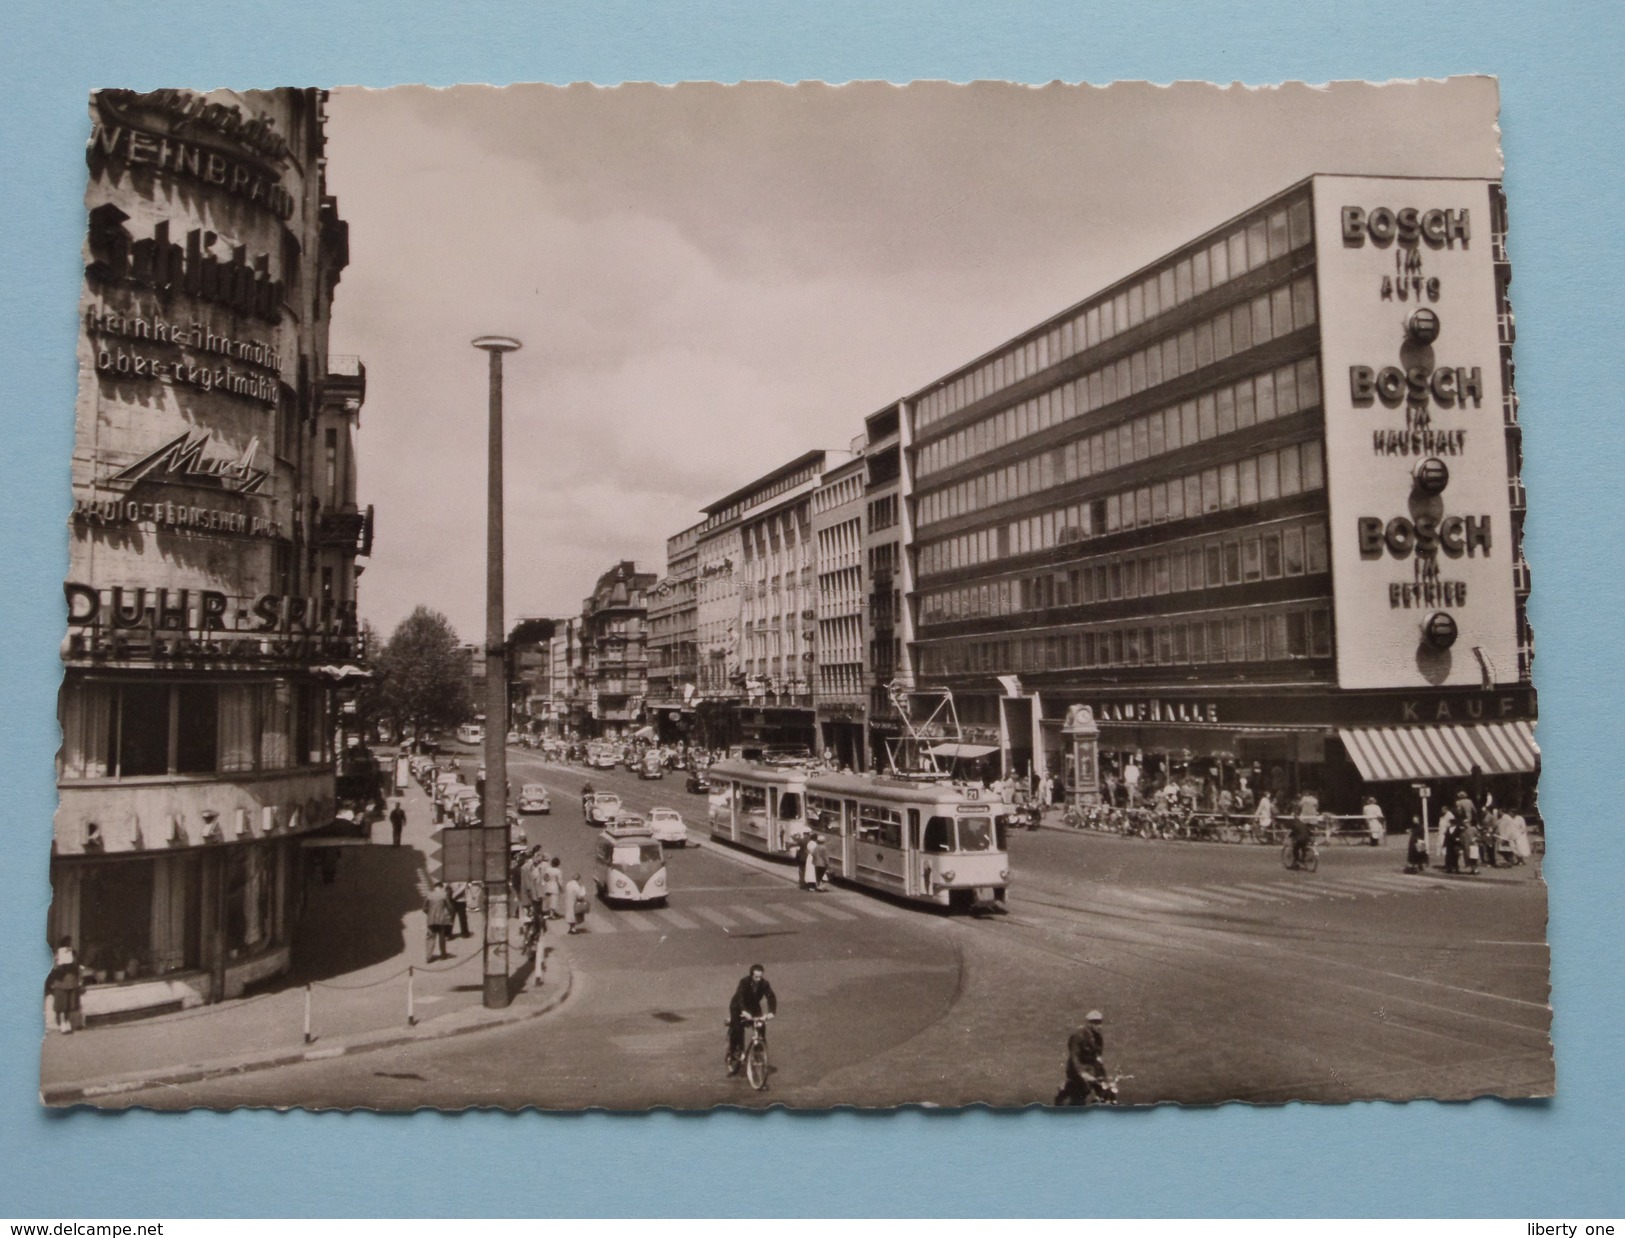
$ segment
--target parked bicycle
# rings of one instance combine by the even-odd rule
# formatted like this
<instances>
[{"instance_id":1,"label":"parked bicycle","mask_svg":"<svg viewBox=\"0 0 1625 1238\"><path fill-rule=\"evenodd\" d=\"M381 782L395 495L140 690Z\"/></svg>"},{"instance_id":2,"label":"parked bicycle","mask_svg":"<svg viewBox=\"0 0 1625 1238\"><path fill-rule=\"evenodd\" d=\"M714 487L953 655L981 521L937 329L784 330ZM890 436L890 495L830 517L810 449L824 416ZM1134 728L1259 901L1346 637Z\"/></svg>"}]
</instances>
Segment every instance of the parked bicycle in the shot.
<instances>
[{"instance_id":1,"label":"parked bicycle","mask_svg":"<svg viewBox=\"0 0 1625 1238\"><path fill-rule=\"evenodd\" d=\"M769 1070L767 1055L766 1016L754 1016L746 1019L744 1048L737 1056L730 1050L726 1055L725 1064L730 1076L739 1072L742 1066L748 1082L756 1090L766 1090Z\"/></svg>"}]
</instances>

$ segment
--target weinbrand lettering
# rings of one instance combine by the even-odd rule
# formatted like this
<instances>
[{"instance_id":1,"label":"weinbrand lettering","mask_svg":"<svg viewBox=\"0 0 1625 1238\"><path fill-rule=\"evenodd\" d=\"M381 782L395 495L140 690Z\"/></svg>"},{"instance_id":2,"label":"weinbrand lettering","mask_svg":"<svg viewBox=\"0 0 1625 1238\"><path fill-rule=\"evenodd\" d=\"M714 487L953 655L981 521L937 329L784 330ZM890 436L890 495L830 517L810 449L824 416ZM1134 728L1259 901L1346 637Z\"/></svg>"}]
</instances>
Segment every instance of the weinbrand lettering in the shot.
<instances>
[{"instance_id":1,"label":"weinbrand lettering","mask_svg":"<svg viewBox=\"0 0 1625 1238\"><path fill-rule=\"evenodd\" d=\"M101 156L130 168L150 167L173 176L184 177L260 205L281 220L289 220L295 212L295 199L272 174L203 146L152 133L126 125L98 125L93 129L90 157Z\"/></svg>"}]
</instances>

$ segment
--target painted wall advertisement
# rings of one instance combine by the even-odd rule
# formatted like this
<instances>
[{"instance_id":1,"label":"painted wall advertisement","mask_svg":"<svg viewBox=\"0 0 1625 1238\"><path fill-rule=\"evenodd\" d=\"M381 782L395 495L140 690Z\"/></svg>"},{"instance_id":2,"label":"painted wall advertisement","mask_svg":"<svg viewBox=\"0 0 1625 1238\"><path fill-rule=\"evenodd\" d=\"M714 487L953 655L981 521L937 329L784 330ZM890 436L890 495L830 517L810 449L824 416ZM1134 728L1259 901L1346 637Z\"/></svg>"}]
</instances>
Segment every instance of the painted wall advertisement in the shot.
<instances>
[{"instance_id":1,"label":"painted wall advertisement","mask_svg":"<svg viewBox=\"0 0 1625 1238\"><path fill-rule=\"evenodd\" d=\"M1514 560L1489 183L1483 180L1326 177L1314 179L1330 519L1339 683L1349 689L1463 685L1512 681L1517 673Z\"/></svg>"}]
</instances>

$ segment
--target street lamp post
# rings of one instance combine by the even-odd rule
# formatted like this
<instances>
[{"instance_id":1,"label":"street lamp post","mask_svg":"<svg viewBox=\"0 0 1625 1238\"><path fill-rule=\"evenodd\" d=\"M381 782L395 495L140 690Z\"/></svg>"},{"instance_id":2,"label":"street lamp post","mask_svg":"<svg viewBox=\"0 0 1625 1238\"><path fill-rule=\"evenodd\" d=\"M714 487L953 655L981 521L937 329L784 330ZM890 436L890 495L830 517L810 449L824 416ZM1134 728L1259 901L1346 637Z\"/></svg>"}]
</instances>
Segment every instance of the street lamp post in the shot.
<instances>
[{"instance_id":1,"label":"street lamp post","mask_svg":"<svg viewBox=\"0 0 1625 1238\"><path fill-rule=\"evenodd\" d=\"M488 1009L506 1008L511 1000L509 984L508 859L510 842L507 818L507 770L506 755L507 691L505 657L503 491L503 415L502 356L521 347L519 340L501 336L482 336L471 342L489 356L489 419L485 658L486 666L485 791L481 803L484 889L483 1004Z\"/></svg>"}]
</instances>

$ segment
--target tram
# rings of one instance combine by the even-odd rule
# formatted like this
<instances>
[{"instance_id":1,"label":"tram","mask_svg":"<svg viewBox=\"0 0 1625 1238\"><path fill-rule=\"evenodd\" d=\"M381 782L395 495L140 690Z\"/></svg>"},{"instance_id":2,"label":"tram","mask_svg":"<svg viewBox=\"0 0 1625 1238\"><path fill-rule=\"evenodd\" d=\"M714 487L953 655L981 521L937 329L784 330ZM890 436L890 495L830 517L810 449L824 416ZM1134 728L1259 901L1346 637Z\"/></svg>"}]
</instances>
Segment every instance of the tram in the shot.
<instances>
[{"instance_id":1,"label":"tram","mask_svg":"<svg viewBox=\"0 0 1625 1238\"><path fill-rule=\"evenodd\" d=\"M771 856L784 857L794 852L800 840L810 832L805 813L806 768L757 764L730 758L711 765L707 772L710 787L708 809L711 838Z\"/></svg>"},{"instance_id":2,"label":"tram","mask_svg":"<svg viewBox=\"0 0 1625 1238\"><path fill-rule=\"evenodd\" d=\"M1007 806L980 788L944 780L827 773L805 779L806 814L810 828L821 837L829 854L831 876L907 899L960 910L981 906L1003 911L1011 873L1007 842Z\"/></svg>"},{"instance_id":3,"label":"tram","mask_svg":"<svg viewBox=\"0 0 1625 1238\"><path fill-rule=\"evenodd\" d=\"M710 767L709 825L712 838L777 858L793 855L802 837L815 832L826 846L831 877L914 901L963 910L978 906L1003 910L1010 874L1007 835L1008 806L980 788L942 779L809 772L805 767L761 765L729 759Z\"/></svg>"}]
</instances>

